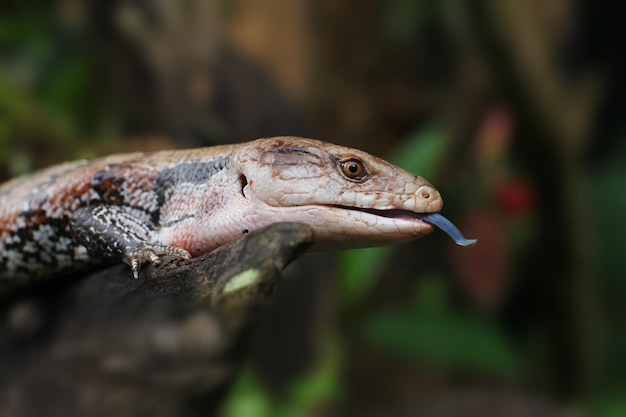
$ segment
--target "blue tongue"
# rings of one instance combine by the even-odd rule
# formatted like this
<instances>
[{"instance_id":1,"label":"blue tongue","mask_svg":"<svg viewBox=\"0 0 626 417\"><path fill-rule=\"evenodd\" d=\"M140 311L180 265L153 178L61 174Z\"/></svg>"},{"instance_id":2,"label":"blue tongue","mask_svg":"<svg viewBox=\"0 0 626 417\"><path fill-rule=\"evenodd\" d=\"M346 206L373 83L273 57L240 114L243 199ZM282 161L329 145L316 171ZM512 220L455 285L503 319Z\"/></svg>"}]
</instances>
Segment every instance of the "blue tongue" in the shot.
<instances>
[{"instance_id":1,"label":"blue tongue","mask_svg":"<svg viewBox=\"0 0 626 417\"><path fill-rule=\"evenodd\" d=\"M478 241L475 239L469 239L465 238L454 224L442 215L438 213L426 213L424 214L417 214L417 217L439 228L445 232L455 241L457 245L464 246L470 246L474 245Z\"/></svg>"}]
</instances>

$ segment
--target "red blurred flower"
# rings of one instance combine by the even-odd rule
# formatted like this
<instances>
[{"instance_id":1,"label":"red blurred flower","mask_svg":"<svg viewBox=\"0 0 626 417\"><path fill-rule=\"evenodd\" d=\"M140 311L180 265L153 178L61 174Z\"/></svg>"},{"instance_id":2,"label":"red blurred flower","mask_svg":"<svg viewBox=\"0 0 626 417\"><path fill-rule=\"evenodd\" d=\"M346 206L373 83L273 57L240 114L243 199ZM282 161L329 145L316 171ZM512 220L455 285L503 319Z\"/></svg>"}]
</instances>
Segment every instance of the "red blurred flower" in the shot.
<instances>
[{"instance_id":1,"label":"red blurred flower","mask_svg":"<svg viewBox=\"0 0 626 417\"><path fill-rule=\"evenodd\" d=\"M512 178L502 182L495 187L496 200L500 209L506 214L511 216L520 217L526 216L532 213L535 209L536 201L535 189L531 183L525 179L521 178Z\"/></svg>"}]
</instances>

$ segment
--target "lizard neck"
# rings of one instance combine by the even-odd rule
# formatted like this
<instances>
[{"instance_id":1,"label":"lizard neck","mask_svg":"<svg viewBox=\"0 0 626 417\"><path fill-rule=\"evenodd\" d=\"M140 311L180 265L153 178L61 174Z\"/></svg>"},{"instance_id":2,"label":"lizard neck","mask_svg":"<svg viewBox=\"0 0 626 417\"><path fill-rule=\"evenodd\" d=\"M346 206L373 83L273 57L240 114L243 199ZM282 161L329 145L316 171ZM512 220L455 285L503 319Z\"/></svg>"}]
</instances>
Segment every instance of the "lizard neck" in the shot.
<instances>
[{"instance_id":1,"label":"lizard neck","mask_svg":"<svg viewBox=\"0 0 626 417\"><path fill-rule=\"evenodd\" d=\"M242 195L242 185L235 169L227 164L223 169L213 174L209 180L195 182L179 182L168 191L160 212L157 240L162 244L182 248L196 256L212 250L251 230L251 226L246 225L246 220L252 217L253 207L247 199Z\"/></svg>"}]
</instances>

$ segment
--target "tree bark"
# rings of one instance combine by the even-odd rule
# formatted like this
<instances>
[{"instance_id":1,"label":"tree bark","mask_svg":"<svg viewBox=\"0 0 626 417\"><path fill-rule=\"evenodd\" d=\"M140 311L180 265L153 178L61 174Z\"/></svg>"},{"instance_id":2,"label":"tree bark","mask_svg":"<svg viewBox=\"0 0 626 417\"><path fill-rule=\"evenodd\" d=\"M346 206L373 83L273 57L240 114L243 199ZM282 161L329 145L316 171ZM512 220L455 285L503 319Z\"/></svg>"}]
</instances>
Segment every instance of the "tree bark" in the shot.
<instances>
[{"instance_id":1,"label":"tree bark","mask_svg":"<svg viewBox=\"0 0 626 417\"><path fill-rule=\"evenodd\" d=\"M117 265L71 281L54 281L7 301L0 312L3 318L0 329L0 416L179 416L210 415L218 406L248 345L249 338L259 315L271 297L284 267L306 250L314 238L311 229L302 224L275 224L259 231L253 232L213 252L191 260L165 258L159 267L145 266L135 281L127 265Z\"/></svg>"}]
</instances>

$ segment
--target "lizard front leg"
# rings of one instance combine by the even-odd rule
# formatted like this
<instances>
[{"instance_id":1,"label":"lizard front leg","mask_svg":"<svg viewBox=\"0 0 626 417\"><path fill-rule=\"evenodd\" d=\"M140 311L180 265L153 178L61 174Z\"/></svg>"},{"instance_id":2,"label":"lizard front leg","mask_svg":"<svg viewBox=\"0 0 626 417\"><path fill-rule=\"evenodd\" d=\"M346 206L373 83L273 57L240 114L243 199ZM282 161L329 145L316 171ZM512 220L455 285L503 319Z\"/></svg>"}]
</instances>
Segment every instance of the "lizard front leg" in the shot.
<instances>
[{"instance_id":1,"label":"lizard front leg","mask_svg":"<svg viewBox=\"0 0 626 417\"><path fill-rule=\"evenodd\" d=\"M159 256L170 255L185 258L191 258L190 254L184 249L152 243L156 232L153 226L125 212L118 207L99 205L100 206L85 207L75 211L70 220L70 227L73 239L78 243L86 247L88 252L93 257L118 259L130 265L134 277L138 279L139 267L148 261L155 265L161 262Z\"/></svg>"}]
</instances>

